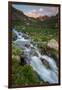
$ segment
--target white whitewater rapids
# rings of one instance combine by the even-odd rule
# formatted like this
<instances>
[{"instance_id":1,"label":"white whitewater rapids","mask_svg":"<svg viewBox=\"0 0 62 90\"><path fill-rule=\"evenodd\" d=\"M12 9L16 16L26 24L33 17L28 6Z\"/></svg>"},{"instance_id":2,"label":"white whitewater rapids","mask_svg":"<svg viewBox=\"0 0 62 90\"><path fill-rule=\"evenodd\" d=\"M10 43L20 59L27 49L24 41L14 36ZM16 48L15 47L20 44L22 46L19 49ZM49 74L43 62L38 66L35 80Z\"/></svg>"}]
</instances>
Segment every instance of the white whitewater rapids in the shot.
<instances>
[{"instance_id":1,"label":"white whitewater rapids","mask_svg":"<svg viewBox=\"0 0 62 90\"><path fill-rule=\"evenodd\" d=\"M17 37L17 39L13 42L17 45L16 46L23 49L25 59L26 59L27 64L30 64L35 72L37 72L37 73L41 79L48 82L52 84L52 83L56 83L54 84L58 83L58 69L56 65L56 63L53 58L50 57L46 55L41 55L41 53L40 53L38 48L37 47L33 45L32 40L28 37L29 36L21 32L17 32L14 28L13 31L16 35ZM49 63L50 69L47 69L46 67L42 62L43 59ZM28 48L27 46L28 44Z\"/></svg>"}]
</instances>

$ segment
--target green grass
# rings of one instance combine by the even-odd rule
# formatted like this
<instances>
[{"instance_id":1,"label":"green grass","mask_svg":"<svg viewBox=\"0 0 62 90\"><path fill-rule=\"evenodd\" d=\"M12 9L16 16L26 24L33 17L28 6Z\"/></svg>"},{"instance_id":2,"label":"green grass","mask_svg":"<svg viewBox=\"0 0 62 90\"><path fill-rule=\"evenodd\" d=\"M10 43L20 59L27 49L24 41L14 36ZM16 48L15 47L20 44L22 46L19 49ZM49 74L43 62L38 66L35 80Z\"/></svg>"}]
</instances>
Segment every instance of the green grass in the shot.
<instances>
[{"instance_id":1,"label":"green grass","mask_svg":"<svg viewBox=\"0 0 62 90\"><path fill-rule=\"evenodd\" d=\"M56 39L58 38L58 34L57 29L47 28L36 27L32 26L21 25L20 26L16 26L16 29L17 31L21 31L29 35L33 40L34 41L38 41L36 42L40 41L39 42L45 41L48 42L49 40L53 38ZM25 28L26 29L21 28L24 26Z\"/></svg>"}]
</instances>

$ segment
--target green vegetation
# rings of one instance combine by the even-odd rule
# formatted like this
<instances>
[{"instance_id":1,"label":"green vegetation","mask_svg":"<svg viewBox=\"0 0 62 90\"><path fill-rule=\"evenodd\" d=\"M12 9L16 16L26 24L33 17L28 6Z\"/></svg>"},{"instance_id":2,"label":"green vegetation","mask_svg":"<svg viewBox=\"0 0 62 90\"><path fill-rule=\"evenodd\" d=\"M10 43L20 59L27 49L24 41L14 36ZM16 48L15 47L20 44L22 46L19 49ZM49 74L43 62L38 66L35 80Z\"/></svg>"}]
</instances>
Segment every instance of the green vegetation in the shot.
<instances>
[{"instance_id":1,"label":"green vegetation","mask_svg":"<svg viewBox=\"0 0 62 90\"><path fill-rule=\"evenodd\" d=\"M20 54L21 53L21 49L18 48L14 45L16 44L12 44L12 55L16 55L15 56Z\"/></svg>"},{"instance_id":2,"label":"green vegetation","mask_svg":"<svg viewBox=\"0 0 62 90\"><path fill-rule=\"evenodd\" d=\"M16 30L19 31L21 31L27 34L31 37L32 37L33 40L37 42L37 41L41 42L42 41L47 41L53 38L56 39L57 39L58 35L57 29L47 28L42 28L30 26L25 26L24 24L25 29L21 28L22 26L21 24L20 26L16 26Z\"/></svg>"}]
</instances>

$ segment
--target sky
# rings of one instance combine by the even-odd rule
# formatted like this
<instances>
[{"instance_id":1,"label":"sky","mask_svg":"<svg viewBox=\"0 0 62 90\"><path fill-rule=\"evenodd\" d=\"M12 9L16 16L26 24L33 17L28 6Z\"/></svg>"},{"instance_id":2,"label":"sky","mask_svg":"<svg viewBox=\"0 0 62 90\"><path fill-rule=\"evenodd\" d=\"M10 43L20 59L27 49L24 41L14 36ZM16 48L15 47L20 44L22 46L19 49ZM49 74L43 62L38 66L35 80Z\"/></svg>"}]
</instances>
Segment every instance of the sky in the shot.
<instances>
[{"instance_id":1,"label":"sky","mask_svg":"<svg viewBox=\"0 0 62 90\"><path fill-rule=\"evenodd\" d=\"M25 15L30 16L28 17L33 17L37 18L37 17L46 15L51 16L52 16L56 15L59 11L58 7L57 6L53 7L55 6L43 6L29 5L25 5L17 4L13 4L12 6L19 10L23 11Z\"/></svg>"}]
</instances>

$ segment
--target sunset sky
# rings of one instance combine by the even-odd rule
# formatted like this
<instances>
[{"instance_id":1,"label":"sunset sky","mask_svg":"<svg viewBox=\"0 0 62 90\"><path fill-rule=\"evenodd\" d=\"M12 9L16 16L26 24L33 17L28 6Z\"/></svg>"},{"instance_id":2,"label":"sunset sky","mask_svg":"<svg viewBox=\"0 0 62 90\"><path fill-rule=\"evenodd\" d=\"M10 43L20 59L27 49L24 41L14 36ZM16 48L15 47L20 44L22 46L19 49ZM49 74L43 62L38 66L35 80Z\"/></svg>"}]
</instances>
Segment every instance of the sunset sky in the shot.
<instances>
[{"instance_id":1,"label":"sunset sky","mask_svg":"<svg viewBox=\"0 0 62 90\"><path fill-rule=\"evenodd\" d=\"M48 15L49 16L56 15L57 14L59 10L57 6L56 7L50 6L39 6L27 5L15 4L13 4L13 8L14 7L19 10L23 11L26 16L27 14L27 16L36 18L40 16Z\"/></svg>"}]
</instances>

